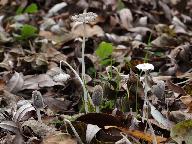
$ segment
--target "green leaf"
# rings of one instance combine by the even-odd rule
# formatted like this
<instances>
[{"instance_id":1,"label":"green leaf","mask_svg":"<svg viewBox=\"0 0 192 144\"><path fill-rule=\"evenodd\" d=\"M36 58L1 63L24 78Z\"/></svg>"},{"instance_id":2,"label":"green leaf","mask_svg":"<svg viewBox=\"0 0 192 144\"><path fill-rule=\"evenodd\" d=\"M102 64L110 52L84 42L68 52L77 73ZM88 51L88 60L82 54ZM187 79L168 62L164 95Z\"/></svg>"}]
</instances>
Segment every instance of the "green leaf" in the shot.
<instances>
[{"instance_id":1,"label":"green leaf","mask_svg":"<svg viewBox=\"0 0 192 144\"><path fill-rule=\"evenodd\" d=\"M17 15L22 14L22 13L24 9L23 7L18 7L18 10L17 8L16 13Z\"/></svg>"},{"instance_id":2,"label":"green leaf","mask_svg":"<svg viewBox=\"0 0 192 144\"><path fill-rule=\"evenodd\" d=\"M112 54L113 50L113 45L110 43L105 42L101 42L99 45L98 49L96 50L96 54L100 59L104 59L108 57Z\"/></svg>"},{"instance_id":3,"label":"green leaf","mask_svg":"<svg viewBox=\"0 0 192 144\"><path fill-rule=\"evenodd\" d=\"M25 13L31 13L32 14L38 12L38 8L36 4L34 3L33 3L27 7L24 12Z\"/></svg>"},{"instance_id":4,"label":"green leaf","mask_svg":"<svg viewBox=\"0 0 192 144\"><path fill-rule=\"evenodd\" d=\"M121 1L123 0L118 0L117 6L117 10L121 10L121 9L125 8L125 6L123 2Z\"/></svg>"},{"instance_id":5,"label":"green leaf","mask_svg":"<svg viewBox=\"0 0 192 144\"><path fill-rule=\"evenodd\" d=\"M22 26L24 27L21 28L21 37L19 38L23 39L27 39L33 37L37 35L37 28L31 25L26 24Z\"/></svg>"},{"instance_id":6,"label":"green leaf","mask_svg":"<svg viewBox=\"0 0 192 144\"><path fill-rule=\"evenodd\" d=\"M106 66L111 64L112 62L112 61L109 57L108 59L103 59L101 62L100 61L101 65Z\"/></svg>"}]
</instances>

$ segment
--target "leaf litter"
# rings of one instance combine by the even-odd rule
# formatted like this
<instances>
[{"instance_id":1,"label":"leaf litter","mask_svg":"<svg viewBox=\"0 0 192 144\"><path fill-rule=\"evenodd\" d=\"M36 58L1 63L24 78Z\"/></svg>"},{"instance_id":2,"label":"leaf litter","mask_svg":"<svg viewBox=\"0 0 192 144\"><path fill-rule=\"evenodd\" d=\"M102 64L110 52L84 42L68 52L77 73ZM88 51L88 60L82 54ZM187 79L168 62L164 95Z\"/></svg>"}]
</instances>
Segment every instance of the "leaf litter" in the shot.
<instances>
[{"instance_id":1,"label":"leaf litter","mask_svg":"<svg viewBox=\"0 0 192 144\"><path fill-rule=\"evenodd\" d=\"M0 4L2 7L0 11L0 92L0 139L2 143L8 142L13 143L55 143L59 144L90 143L181 143L191 144L192 96L192 72L191 41L192 31L191 27L192 21L191 0L185 1L172 0L168 1L142 0L133 1L127 0L91 0L63 0L55 1L51 0L19 1L12 1L2 0ZM151 66L151 70L141 67L148 64Z\"/></svg>"}]
</instances>

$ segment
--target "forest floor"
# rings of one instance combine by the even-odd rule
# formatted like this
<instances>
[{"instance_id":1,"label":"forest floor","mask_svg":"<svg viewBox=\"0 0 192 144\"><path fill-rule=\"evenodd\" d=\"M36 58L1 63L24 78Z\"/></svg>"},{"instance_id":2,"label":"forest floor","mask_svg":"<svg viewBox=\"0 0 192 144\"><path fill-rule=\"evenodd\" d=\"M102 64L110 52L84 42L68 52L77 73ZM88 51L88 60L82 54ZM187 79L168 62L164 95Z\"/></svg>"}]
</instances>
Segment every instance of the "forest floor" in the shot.
<instances>
[{"instance_id":1,"label":"forest floor","mask_svg":"<svg viewBox=\"0 0 192 144\"><path fill-rule=\"evenodd\" d=\"M105 144L146 144L151 143L156 144L165 143L192 144L192 18L192 0L56 0L12 0L0 0L0 144L73 144L78 143Z\"/></svg>"}]
</instances>

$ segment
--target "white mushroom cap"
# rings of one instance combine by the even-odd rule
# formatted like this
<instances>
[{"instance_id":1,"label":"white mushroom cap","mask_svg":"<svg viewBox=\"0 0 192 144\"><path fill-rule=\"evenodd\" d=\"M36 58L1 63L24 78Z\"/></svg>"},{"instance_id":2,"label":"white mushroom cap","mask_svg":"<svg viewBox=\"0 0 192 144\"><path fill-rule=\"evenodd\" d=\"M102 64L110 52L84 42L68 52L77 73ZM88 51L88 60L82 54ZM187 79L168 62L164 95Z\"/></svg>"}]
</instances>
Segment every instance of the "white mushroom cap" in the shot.
<instances>
[{"instance_id":1,"label":"white mushroom cap","mask_svg":"<svg viewBox=\"0 0 192 144\"><path fill-rule=\"evenodd\" d=\"M149 70L154 70L154 66L152 64L148 63L144 63L142 64L138 64L136 67L140 70L144 71L145 72Z\"/></svg>"}]
</instances>

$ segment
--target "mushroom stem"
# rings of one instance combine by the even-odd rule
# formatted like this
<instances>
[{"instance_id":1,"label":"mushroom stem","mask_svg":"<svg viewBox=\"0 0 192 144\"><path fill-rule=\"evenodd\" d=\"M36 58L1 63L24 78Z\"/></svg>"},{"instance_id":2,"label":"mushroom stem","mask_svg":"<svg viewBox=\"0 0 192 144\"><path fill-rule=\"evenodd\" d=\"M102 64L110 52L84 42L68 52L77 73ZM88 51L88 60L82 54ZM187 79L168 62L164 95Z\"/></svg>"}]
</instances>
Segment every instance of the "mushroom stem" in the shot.
<instances>
[{"instance_id":1,"label":"mushroom stem","mask_svg":"<svg viewBox=\"0 0 192 144\"><path fill-rule=\"evenodd\" d=\"M99 106L95 106L96 112L97 113L101 112L100 111Z\"/></svg>"},{"instance_id":2,"label":"mushroom stem","mask_svg":"<svg viewBox=\"0 0 192 144\"><path fill-rule=\"evenodd\" d=\"M40 113L40 109L38 108L37 107L36 112L38 119L39 122L42 123L41 114Z\"/></svg>"}]
</instances>

